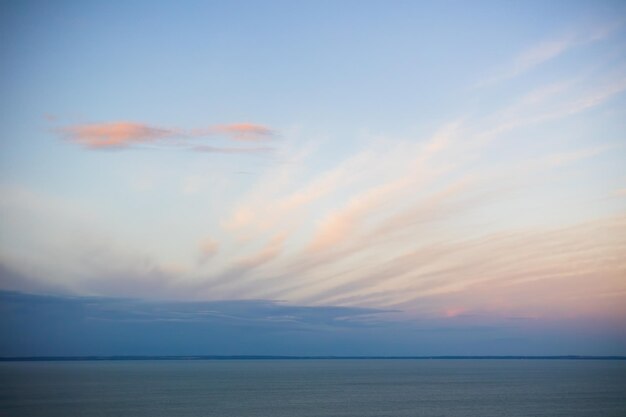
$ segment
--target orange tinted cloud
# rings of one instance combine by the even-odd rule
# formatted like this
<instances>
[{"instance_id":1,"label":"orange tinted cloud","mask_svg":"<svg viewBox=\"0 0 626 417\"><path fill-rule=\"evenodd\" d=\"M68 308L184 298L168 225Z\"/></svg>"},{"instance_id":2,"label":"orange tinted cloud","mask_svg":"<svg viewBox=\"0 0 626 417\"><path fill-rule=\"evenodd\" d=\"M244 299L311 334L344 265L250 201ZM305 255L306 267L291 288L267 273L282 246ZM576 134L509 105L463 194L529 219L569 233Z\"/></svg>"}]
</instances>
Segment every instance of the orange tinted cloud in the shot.
<instances>
[{"instance_id":1,"label":"orange tinted cloud","mask_svg":"<svg viewBox=\"0 0 626 417\"><path fill-rule=\"evenodd\" d=\"M139 123L127 122L110 122L112 123L78 125L65 127L61 129L68 139L89 148L95 149L112 148L122 148L127 147L133 144L149 142L174 136L178 133L175 130L158 128Z\"/></svg>"},{"instance_id":2,"label":"orange tinted cloud","mask_svg":"<svg viewBox=\"0 0 626 417\"><path fill-rule=\"evenodd\" d=\"M134 122L119 121L115 122L95 124L72 125L61 128L58 131L71 141L90 149L126 148L135 145L166 140L197 138L216 136L223 136L231 140L242 141L254 141L267 139L274 135L273 130L265 126L248 123L244 123L214 126L202 129L186 130L174 128L162 128ZM241 153L257 152L271 150L271 148L240 149L204 146L191 146L183 142L178 144L187 145L193 150L206 152Z\"/></svg>"},{"instance_id":3,"label":"orange tinted cloud","mask_svg":"<svg viewBox=\"0 0 626 417\"><path fill-rule=\"evenodd\" d=\"M265 126L249 123L238 123L236 124L223 125L213 128L216 132L229 135L236 140L240 140L249 141L265 139L274 135L274 131Z\"/></svg>"}]
</instances>

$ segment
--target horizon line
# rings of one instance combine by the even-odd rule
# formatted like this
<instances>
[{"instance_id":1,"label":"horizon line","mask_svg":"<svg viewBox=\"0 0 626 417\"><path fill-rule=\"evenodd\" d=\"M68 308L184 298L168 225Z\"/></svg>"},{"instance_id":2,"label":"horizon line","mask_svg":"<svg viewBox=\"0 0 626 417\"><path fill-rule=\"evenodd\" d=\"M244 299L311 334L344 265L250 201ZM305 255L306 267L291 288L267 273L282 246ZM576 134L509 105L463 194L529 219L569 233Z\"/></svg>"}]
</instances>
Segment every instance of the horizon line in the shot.
<instances>
[{"instance_id":1,"label":"horizon line","mask_svg":"<svg viewBox=\"0 0 626 417\"><path fill-rule=\"evenodd\" d=\"M343 360L456 360L487 360L491 359L508 360L626 360L626 356L618 355L444 355L422 356L367 356L303 355L86 355L82 356L32 356L10 357L0 357L0 362L57 361L122 361L145 360Z\"/></svg>"}]
</instances>

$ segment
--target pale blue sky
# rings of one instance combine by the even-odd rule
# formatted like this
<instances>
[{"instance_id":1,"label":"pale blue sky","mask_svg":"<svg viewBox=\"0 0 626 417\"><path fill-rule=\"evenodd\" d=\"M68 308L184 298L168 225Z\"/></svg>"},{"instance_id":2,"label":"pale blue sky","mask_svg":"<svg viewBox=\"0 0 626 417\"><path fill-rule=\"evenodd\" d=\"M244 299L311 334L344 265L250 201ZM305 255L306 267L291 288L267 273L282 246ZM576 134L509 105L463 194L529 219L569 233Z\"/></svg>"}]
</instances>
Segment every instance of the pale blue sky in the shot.
<instances>
[{"instance_id":1,"label":"pale blue sky","mask_svg":"<svg viewBox=\"0 0 626 417\"><path fill-rule=\"evenodd\" d=\"M471 314L487 317L521 316L549 320L600 320L624 331L626 295L626 5L620 1L502 2L328 1L294 2L4 1L0 3L0 92L0 264L19 279L2 278L0 289L81 295L185 300L282 300L295 305L330 305L396 310L401 320L427 317L435 319Z\"/></svg>"}]
</instances>

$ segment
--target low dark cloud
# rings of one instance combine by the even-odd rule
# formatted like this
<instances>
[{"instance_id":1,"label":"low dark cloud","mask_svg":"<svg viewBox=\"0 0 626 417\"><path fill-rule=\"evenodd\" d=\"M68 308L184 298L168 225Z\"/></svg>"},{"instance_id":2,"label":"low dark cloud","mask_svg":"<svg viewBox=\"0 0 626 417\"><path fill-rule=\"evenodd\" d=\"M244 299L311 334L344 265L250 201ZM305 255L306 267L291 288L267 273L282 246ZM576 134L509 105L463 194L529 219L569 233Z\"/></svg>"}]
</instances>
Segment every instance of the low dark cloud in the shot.
<instances>
[{"instance_id":1,"label":"low dark cloud","mask_svg":"<svg viewBox=\"0 0 626 417\"><path fill-rule=\"evenodd\" d=\"M377 326L371 318L386 312L378 309L344 307L305 307L264 300L248 300L185 302L151 301L118 298L49 296L3 291L0 295L0 356L167 354L285 354L304 351L314 335L327 339L334 334Z\"/></svg>"},{"instance_id":2,"label":"low dark cloud","mask_svg":"<svg viewBox=\"0 0 626 417\"><path fill-rule=\"evenodd\" d=\"M0 262L0 288L3 290L19 291L52 294L62 294L67 292L67 289L22 273L5 265L4 263Z\"/></svg>"},{"instance_id":3,"label":"low dark cloud","mask_svg":"<svg viewBox=\"0 0 626 417\"><path fill-rule=\"evenodd\" d=\"M429 355L561 355L574 354L603 355L622 354L626 340L612 338L613 330L600 328L595 324L511 320L480 315L463 315L447 318L400 319L390 311L376 309L338 306L297 306L269 300L242 300L187 302L153 301L119 298L56 296L0 291L0 357L39 356L146 355L375 355L391 356Z\"/></svg>"}]
</instances>

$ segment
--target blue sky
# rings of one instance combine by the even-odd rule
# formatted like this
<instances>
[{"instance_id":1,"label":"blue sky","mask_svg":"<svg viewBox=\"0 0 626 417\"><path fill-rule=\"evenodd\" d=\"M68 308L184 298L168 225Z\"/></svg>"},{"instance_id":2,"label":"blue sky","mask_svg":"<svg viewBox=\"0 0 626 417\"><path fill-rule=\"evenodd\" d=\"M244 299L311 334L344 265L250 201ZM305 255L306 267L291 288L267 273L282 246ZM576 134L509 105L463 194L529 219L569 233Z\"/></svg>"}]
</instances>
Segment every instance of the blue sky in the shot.
<instances>
[{"instance_id":1,"label":"blue sky","mask_svg":"<svg viewBox=\"0 0 626 417\"><path fill-rule=\"evenodd\" d=\"M349 2L36 2L1 2L0 89L5 97L0 106L0 289L64 297L99 297L168 302L260 301L300 307L390 310L383 321L403 325L422 320L447 326L478 326L496 321L504 338L509 317L519 317L584 336L579 346L598 346L598 352L626 353L626 252L626 140L626 7L620 2ZM589 322L610 330L598 337ZM555 340L543 348L563 354ZM545 329L537 324L531 332L537 338ZM433 343L433 354L446 349ZM380 346L376 354L394 351Z\"/></svg>"}]
</instances>

